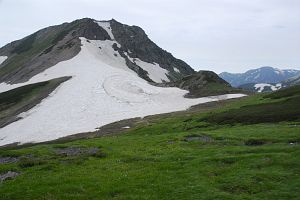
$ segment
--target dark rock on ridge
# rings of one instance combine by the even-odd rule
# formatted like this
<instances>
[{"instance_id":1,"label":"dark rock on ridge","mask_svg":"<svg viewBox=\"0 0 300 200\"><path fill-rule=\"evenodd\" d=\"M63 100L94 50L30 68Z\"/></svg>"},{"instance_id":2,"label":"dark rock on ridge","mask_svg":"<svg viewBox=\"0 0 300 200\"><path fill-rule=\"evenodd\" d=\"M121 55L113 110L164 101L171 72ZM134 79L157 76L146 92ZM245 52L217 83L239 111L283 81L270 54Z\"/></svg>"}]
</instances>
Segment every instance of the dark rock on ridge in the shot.
<instances>
[{"instance_id":1,"label":"dark rock on ridge","mask_svg":"<svg viewBox=\"0 0 300 200\"><path fill-rule=\"evenodd\" d=\"M222 79L215 73L211 71L200 71L196 73L185 77L180 80L173 82L159 84L155 84L157 85L167 87L177 87L186 90L190 91L189 92L186 96L186 97L191 98L195 98L207 96L219 95L229 93L234 93L241 92L241 90L232 88L226 81Z\"/></svg>"}]
</instances>

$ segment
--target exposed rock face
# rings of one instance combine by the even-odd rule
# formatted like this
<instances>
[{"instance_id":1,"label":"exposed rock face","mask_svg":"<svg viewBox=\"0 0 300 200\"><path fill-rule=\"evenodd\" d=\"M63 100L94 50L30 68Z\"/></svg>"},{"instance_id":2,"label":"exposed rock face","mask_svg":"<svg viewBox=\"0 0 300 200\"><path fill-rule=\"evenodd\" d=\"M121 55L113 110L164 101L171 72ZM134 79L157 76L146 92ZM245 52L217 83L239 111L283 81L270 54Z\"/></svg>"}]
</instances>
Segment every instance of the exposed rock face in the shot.
<instances>
[{"instance_id":1,"label":"exposed rock face","mask_svg":"<svg viewBox=\"0 0 300 200\"><path fill-rule=\"evenodd\" d=\"M177 82L175 82L179 84L178 87L188 90L196 90L203 87L208 84L211 83L225 84L228 85L228 83L222 79L218 77L218 75L211 71L200 71L192 75L184 77L183 79Z\"/></svg>"},{"instance_id":2,"label":"exposed rock face","mask_svg":"<svg viewBox=\"0 0 300 200\"><path fill-rule=\"evenodd\" d=\"M88 18L72 21L74 22L48 27L36 32L20 40L10 43L0 49L0 56L6 56L9 58L0 65L0 83L4 82L12 84L25 82L35 75L53 66L59 62L73 58L79 53L81 44L79 37L84 37L90 40L115 40L114 50L119 51L121 56L125 58L128 67L137 73L141 77L150 82L154 82L148 77L148 72L144 70L134 62L128 59L127 55L133 58L137 58L148 63L157 63L163 68L169 71L167 75L169 79L175 81L187 75L193 74L194 70L183 61L175 58L169 53L159 47L149 39L143 30L136 26L130 26L122 24L113 19L109 21L114 37L113 39L104 28L98 25L96 21ZM117 43L122 46L118 47Z\"/></svg>"},{"instance_id":3,"label":"exposed rock face","mask_svg":"<svg viewBox=\"0 0 300 200\"><path fill-rule=\"evenodd\" d=\"M128 52L129 56L133 58L138 58L146 62L151 63L155 63L159 64L162 68L166 69L170 72L169 75L170 80L176 81L184 76L189 75L195 73L193 69L183 61L175 58L171 54L157 46L156 44L149 39L143 29L137 26L130 26L122 24L112 19L111 23L112 31L114 35L116 40L121 46L120 51L124 52ZM176 73L175 69L179 69Z\"/></svg>"}]
</instances>

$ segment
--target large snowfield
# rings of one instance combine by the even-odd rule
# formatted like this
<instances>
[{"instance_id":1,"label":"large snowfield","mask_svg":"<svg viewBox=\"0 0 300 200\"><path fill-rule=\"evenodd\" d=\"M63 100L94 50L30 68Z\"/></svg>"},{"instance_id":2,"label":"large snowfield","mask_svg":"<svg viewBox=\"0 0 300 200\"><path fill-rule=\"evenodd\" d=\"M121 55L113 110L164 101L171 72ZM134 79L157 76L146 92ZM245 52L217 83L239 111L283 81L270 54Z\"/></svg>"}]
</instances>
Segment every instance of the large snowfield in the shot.
<instances>
[{"instance_id":1,"label":"large snowfield","mask_svg":"<svg viewBox=\"0 0 300 200\"><path fill-rule=\"evenodd\" d=\"M183 98L187 91L176 88L165 88L152 86L148 82L137 76L137 74L126 66L125 59L116 51L111 46L117 42L113 40L99 41L80 38L82 45L81 50L78 55L69 60L61 62L39 74L31 78L28 82L24 83L11 85L3 83L0 84L0 92L6 91L14 88L29 84L48 80L64 76L72 76L71 79L63 83L45 99L39 104L30 110L20 115L23 118L0 129L0 146L16 142L23 143L48 141L78 133L93 131L106 124L125 119L188 109L192 105L225 99L242 97L244 94L232 94L194 99ZM139 60L146 69L151 69L150 65L154 65L158 70L149 71L150 77L153 77L157 81L161 80L165 75L166 70L160 68L158 64L145 63ZM100 26L104 26L106 31L111 35L109 24L99 23Z\"/></svg>"}]
</instances>

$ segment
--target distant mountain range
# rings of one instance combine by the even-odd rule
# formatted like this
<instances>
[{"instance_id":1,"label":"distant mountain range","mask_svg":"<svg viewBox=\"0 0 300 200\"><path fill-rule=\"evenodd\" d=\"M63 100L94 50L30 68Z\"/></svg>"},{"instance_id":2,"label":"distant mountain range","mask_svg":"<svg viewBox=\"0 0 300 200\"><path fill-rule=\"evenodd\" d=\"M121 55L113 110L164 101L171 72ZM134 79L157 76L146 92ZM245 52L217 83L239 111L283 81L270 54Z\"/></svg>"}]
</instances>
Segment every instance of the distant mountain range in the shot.
<instances>
[{"instance_id":1,"label":"distant mountain range","mask_svg":"<svg viewBox=\"0 0 300 200\"><path fill-rule=\"evenodd\" d=\"M300 76L300 70L290 69L288 69L282 70L271 67L260 67L262 68L253 69L249 70L244 73L234 73L222 72L222 73L218 75L223 79L231 84L232 86L237 87L244 86L242 85L249 84L262 83L275 84L280 83L291 78Z\"/></svg>"},{"instance_id":2,"label":"distant mountain range","mask_svg":"<svg viewBox=\"0 0 300 200\"><path fill-rule=\"evenodd\" d=\"M289 86L299 85L300 83L300 74L299 76L293 77L278 83L249 83L239 86L239 88L247 90L253 92L270 92L278 90L282 88L291 87Z\"/></svg>"}]
</instances>

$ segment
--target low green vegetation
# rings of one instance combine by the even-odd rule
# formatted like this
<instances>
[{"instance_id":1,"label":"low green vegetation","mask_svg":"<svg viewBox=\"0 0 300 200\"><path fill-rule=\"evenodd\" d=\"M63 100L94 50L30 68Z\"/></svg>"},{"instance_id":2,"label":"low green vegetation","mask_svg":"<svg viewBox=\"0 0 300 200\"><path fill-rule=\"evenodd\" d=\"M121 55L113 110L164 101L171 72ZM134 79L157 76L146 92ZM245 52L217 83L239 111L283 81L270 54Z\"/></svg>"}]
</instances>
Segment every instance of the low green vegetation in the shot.
<instances>
[{"instance_id":1,"label":"low green vegetation","mask_svg":"<svg viewBox=\"0 0 300 200\"><path fill-rule=\"evenodd\" d=\"M197 88L193 91L194 90L191 90L189 95L187 96L196 97L201 97L218 95L232 93L238 93L243 91L232 87L229 85L220 83L216 83L212 82L210 83L208 82L202 89Z\"/></svg>"},{"instance_id":2,"label":"low green vegetation","mask_svg":"<svg viewBox=\"0 0 300 200\"><path fill-rule=\"evenodd\" d=\"M7 64L3 66L0 70L0 76L6 76L12 72L13 72L22 67L25 63L30 61L33 57L39 55L44 49L48 47L51 41L52 37L50 36L45 38L45 40L35 40L37 33L36 33L29 36L22 41L11 53L16 53L15 55L8 60Z\"/></svg>"},{"instance_id":3,"label":"low green vegetation","mask_svg":"<svg viewBox=\"0 0 300 200\"><path fill-rule=\"evenodd\" d=\"M211 123L222 124L236 124L234 123L251 124L269 122L291 121L300 120L300 108L299 104L300 100L300 96L296 96L291 98L276 102L272 102L263 104L255 105L244 106L237 109L232 109L225 112L213 114L204 119L200 119L207 121Z\"/></svg>"},{"instance_id":4,"label":"low green vegetation","mask_svg":"<svg viewBox=\"0 0 300 200\"><path fill-rule=\"evenodd\" d=\"M276 92L272 93L269 94L264 96L264 98L278 99L286 97L289 97L300 96L300 85L296 85L296 86L291 87L287 89L280 90Z\"/></svg>"},{"instance_id":5,"label":"low green vegetation","mask_svg":"<svg viewBox=\"0 0 300 200\"><path fill-rule=\"evenodd\" d=\"M74 28L79 24L76 20L75 22L68 24L63 25L65 26L54 26L50 28L48 32L43 29L23 39L12 51L13 56L7 61L7 64L0 68L0 76L5 77L3 76L8 76L15 73L27 63L31 61L35 57L40 56L38 55L49 53L56 44L61 40ZM43 36L43 39L38 38L39 34Z\"/></svg>"},{"instance_id":6,"label":"low green vegetation","mask_svg":"<svg viewBox=\"0 0 300 200\"><path fill-rule=\"evenodd\" d=\"M293 92L289 95L283 95L275 99L260 94L225 103L220 107L203 109L200 113L201 108L194 108L188 111L145 118L126 132L121 134L50 144L40 144L29 147L5 149L0 150L0 157L14 157L19 158L18 162L0 164L0 174L9 171L14 171L20 173L15 179L0 183L0 199L7 199L134 199L226 199L230 200L247 199L251 200L262 199L299 199L300 191L300 123L297 119L292 120L284 118L269 120L267 124L254 121L242 123L235 116L237 110L252 106L254 110L258 110L255 115L250 111L249 117L256 118L259 110L261 115L266 111L259 106L279 103L283 104L298 95ZM74 149L100 149L97 153L88 154L84 153L68 155L57 153L69 148ZM229 115L233 111L230 121L221 124L208 120L213 116Z\"/></svg>"},{"instance_id":7,"label":"low green vegetation","mask_svg":"<svg viewBox=\"0 0 300 200\"><path fill-rule=\"evenodd\" d=\"M15 47L11 53L15 53L19 54L29 50L31 48L32 48L34 42L37 34L37 33L38 32L34 33L25 38L17 47Z\"/></svg>"}]
</instances>

